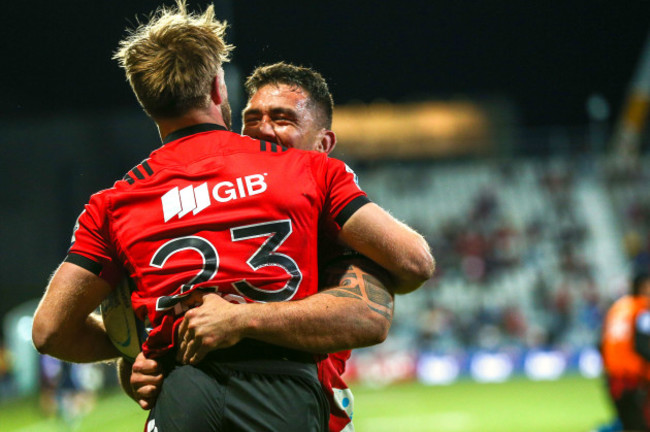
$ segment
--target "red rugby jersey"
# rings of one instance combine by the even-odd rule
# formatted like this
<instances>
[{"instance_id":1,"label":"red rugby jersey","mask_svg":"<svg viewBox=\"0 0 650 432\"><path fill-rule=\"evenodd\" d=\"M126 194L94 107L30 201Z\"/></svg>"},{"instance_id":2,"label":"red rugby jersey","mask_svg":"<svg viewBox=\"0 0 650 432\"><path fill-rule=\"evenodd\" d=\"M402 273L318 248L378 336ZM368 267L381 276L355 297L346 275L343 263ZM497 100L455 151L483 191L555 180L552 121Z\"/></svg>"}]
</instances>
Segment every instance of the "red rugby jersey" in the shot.
<instances>
[{"instance_id":1,"label":"red rugby jersey","mask_svg":"<svg viewBox=\"0 0 650 432\"><path fill-rule=\"evenodd\" d=\"M317 292L317 236L320 216L333 218L340 225L369 200L356 184L354 173L342 162L320 153L284 148L275 144L240 136L215 125L201 124L175 132L164 140L164 146L151 153L150 157L111 188L93 195L79 218L67 260L99 274L103 267L113 265L124 267L138 287L132 296L133 308L140 319L149 321L152 329L142 351L154 358L164 353L174 345L174 330L186 308L183 302L197 288L215 290L230 301L247 302L285 301L303 298Z\"/></svg>"},{"instance_id":2,"label":"red rugby jersey","mask_svg":"<svg viewBox=\"0 0 650 432\"><path fill-rule=\"evenodd\" d=\"M351 352L348 350L342 352L332 353L318 362L318 377L324 392L329 402L330 409L329 432L344 432L353 431L352 421L354 406L354 399L351 391L343 379L342 376L345 370L346 362L349 359Z\"/></svg>"}]
</instances>

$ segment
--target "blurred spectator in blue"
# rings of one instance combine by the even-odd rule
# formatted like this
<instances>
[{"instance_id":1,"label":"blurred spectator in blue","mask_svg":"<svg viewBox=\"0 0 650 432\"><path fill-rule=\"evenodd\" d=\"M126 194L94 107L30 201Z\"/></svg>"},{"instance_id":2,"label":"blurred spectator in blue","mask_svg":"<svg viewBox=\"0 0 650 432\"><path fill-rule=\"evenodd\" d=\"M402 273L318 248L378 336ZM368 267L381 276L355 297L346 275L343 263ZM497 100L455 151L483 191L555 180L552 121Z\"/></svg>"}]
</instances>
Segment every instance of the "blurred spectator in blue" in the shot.
<instances>
[{"instance_id":1,"label":"blurred spectator in blue","mask_svg":"<svg viewBox=\"0 0 650 432\"><path fill-rule=\"evenodd\" d=\"M40 382L41 386L40 401L41 410L46 417L56 416L60 420L63 427L75 429L86 414L95 406L95 392L101 385L102 381L99 366L95 364L77 364L65 362L47 355L40 355Z\"/></svg>"}]
</instances>

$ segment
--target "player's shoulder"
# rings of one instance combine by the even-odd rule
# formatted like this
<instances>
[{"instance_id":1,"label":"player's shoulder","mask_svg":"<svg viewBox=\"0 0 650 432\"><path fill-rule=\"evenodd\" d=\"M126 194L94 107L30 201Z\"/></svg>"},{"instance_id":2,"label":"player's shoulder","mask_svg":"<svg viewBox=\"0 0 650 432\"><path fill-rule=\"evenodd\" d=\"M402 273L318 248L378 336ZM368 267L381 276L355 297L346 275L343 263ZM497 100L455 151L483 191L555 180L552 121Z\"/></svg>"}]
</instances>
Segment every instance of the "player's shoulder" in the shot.
<instances>
[{"instance_id":1,"label":"player's shoulder","mask_svg":"<svg viewBox=\"0 0 650 432\"><path fill-rule=\"evenodd\" d=\"M144 180L154 174L154 172L147 160L145 160L129 170L122 178L115 181L111 187L102 189L92 194L87 204L98 207L109 207L114 200L121 195L131 193L134 187L138 186L140 181Z\"/></svg>"},{"instance_id":2,"label":"player's shoulder","mask_svg":"<svg viewBox=\"0 0 650 432\"><path fill-rule=\"evenodd\" d=\"M219 136L219 139L222 139L228 142L233 142L237 146L244 146L248 148L260 150L260 144L261 140L257 139L244 135L239 134L235 132L229 131L222 131Z\"/></svg>"},{"instance_id":3,"label":"player's shoulder","mask_svg":"<svg viewBox=\"0 0 650 432\"><path fill-rule=\"evenodd\" d=\"M321 169L330 169L337 166L344 167L345 163L338 159L331 157L327 153L311 150L305 150L293 148L286 150L291 157L302 158L314 167Z\"/></svg>"},{"instance_id":4,"label":"player's shoulder","mask_svg":"<svg viewBox=\"0 0 650 432\"><path fill-rule=\"evenodd\" d=\"M225 154L245 154L254 157L257 155L263 158L268 157L286 156L288 154L296 155L295 149L284 146L271 141L253 138L245 135L241 135L231 132L223 135L226 146L222 149Z\"/></svg>"},{"instance_id":5,"label":"player's shoulder","mask_svg":"<svg viewBox=\"0 0 650 432\"><path fill-rule=\"evenodd\" d=\"M319 152L311 150L306 150L289 147L269 141L244 137L248 139L249 153L257 153L263 158L269 158L269 160L284 160L284 162L279 162L286 164L288 160L293 165L303 167L311 167L311 170L316 174L327 167L330 159L326 153ZM238 148L243 150L243 147Z\"/></svg>"},{"instance_id":6,"label":"player's shoulder","mask_svg":"<svg viewBox=\"0 0 650 432\"><path fill-rule=\"evenodd\" d=\"M112 196L117 192L117 188L119 181L112 186L112 187L99 190L91 195L88 204L91 205L101 207L108 205L112 199Z\"/></svg>"},{"instance_id":7,"label":"player's shoulder","mask_svg":"<svg viewBox=\"0 0 650 432\"><path fill-rule=\"evenodd\" d=\"M114 186L115 189L125 188L126 187L135 185L137 181L138 182L145 180L152 177L155 172L156 163L151 161L149 159L145 159L131 169L124 175L122 179L117 181Z\"/></svg>"}]
</instances>

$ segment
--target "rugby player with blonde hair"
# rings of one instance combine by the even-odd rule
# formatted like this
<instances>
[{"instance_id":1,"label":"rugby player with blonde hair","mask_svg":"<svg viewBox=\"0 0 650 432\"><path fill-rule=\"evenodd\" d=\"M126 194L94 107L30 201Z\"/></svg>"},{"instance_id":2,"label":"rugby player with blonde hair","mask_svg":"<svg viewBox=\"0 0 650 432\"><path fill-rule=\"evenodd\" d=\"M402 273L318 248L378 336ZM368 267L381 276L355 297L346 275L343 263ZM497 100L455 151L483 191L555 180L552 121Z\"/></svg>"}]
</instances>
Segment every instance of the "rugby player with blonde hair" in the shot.
<instances>
[{"instance_id":1,"label":"rugby player with blonde hair","mask_svg":"<svg viewBox=\"0 0 650 432\"><path fill-rule=\"evenodd\" d=\"M157 125L164 144L111 188L94 194L78 219L68 256L52 277L34 318L33 341L39 351L68 361L89 362L118 356L100 325L90 314L111 290L116 268L124 268L137 285L131 301L138 317L149 322L152 329L142 348L145 356L160 360L165 366L165 380L146 430L174 431L263 430L304 431L327 431L328 407L317 378L318 355L248 338L245 332L228 339L192 366L175 363L178 330L191 297L211 292L242 306L302 299L317 293L317 233L322 222L335 229L337 238L384 267L401 283L417 287L432 275L433 261L426 243L418 234L405 228L368 199L356 183L354 173L344 164L321 153L292 149L228 132L229 112L222 65L232 48L223 41L225 25L216 20L211 6L202 15L188 13L183 0L173 8L162 8L123 41L116 55L141 105Z\"/></svg>"}]
</instances>

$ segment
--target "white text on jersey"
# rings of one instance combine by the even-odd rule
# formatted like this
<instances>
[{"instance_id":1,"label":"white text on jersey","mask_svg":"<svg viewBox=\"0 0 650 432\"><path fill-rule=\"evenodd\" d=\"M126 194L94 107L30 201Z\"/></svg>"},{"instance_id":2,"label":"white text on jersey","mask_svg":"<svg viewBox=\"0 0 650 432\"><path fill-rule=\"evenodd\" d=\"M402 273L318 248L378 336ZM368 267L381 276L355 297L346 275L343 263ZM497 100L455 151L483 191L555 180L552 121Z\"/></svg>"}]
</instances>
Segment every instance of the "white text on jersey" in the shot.
<instances>
[{"instance_id":1,"label":"white text on jersey","mask_svg":"<svg viewBox=\"0 0 650 432\"><path fill-rule=\"evenodd\" d=\"M211 205L210 195L207 182L195 187L190 185L181 189L175 187L167 192L161 197L164 219L165 223L177 215L179 219L191 212L195 215ZM228 181L223 181L216 184L212 189L212 196L214 200L222 203L249 196L260 194L267 190L267 185L264 178L265 174L254 174L236 178L234 182Z\"/></svg>"}]
</instances>

